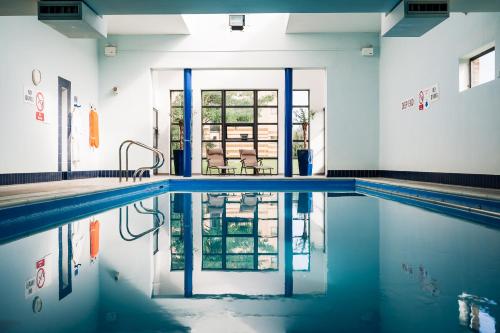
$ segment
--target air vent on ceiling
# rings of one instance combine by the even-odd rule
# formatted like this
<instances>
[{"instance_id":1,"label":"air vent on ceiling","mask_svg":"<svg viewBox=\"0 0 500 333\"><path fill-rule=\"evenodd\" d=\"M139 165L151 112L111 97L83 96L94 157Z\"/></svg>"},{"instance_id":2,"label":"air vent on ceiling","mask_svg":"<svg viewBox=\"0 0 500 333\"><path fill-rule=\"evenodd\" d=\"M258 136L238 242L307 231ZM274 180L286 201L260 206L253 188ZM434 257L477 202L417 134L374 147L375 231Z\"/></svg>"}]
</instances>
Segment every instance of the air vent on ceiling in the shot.
<instances>
[{"instance_id":1,"label":"air vent on ceiling","mask_svg":"<svg viewBox=\"0 0 500 333\"><path fill-rule=\"evenodd\" d=\"M421 36L449 17L449 13L448 0L403 0L390 12L382 17L382 36L387 37L419 37Z\"/></svg>"},{"instance_id":2,"label":"air vent on ceiling","mask_svg":"<svg viewBox=\"0 0 500 333\"><path fill-rule=\"evenodd\" d=\"M86 5L83 1L38 1L38 19L63 34L71 38L97 38L106 37L107 33L107 29L106 22Z\"/></svg>"}]
</instances>

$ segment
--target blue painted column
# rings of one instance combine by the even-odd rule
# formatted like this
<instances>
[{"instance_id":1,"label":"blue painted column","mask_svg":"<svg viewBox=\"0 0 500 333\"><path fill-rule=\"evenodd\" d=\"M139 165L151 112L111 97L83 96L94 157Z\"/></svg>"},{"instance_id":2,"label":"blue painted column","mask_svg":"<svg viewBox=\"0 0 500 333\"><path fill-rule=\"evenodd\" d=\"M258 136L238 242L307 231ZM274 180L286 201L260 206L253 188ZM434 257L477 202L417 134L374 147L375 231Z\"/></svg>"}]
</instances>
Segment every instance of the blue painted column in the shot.
<instances>
[{"instance_id":1,"label":"blue painted column","mask_svg":"<svg viewBox=\"0 0 500 333\"><path fill-rule=\"evenodd\" d=\"M192 193L183 193L183 231L184 253L184 297L193 297L193 284L192 280L193 274L193 240L192 217Z\"/></svg>"},{"instance_id":2,"label":"blue painted column","mask_svg":"<svg viewBox=\"0 0 500 333\"><path fill-rule=\"evenodd\" d=\"M285 112L284 121L285 125L284 138L284 173L285 177L292 177L293 171L293 147L292 142L293 120L293 70L290 68L285 68Z\"/></svg>"},{"instance_id":3,"label":"blue painted column","mask_svg":"<svg viewBox=\"0 0 500 333\"><path fill-rule=\"evenodd\" d=\"M293 296L293 237L292 239L293 233L292 231L293 225L292 207L293 203L293 193L284 193L285 199L284 198L285 209L285 217L284 234L285 244L284 248L285 254L285 296L289 297Z\"/></svg>"},{"instance_id":4,"label":"blue painted column","mask_svg":"<svg viewBox=\"0 0 500 333\"><path fill-rule=\"evenodd\" d=\"M184 160L183 158L184 166L184 177L191 177L192 174L191 169L191 157L192 153L191 148L191 137L192 102L192 69L184 69L184 139Z\"/></svg>"}]
</instances>

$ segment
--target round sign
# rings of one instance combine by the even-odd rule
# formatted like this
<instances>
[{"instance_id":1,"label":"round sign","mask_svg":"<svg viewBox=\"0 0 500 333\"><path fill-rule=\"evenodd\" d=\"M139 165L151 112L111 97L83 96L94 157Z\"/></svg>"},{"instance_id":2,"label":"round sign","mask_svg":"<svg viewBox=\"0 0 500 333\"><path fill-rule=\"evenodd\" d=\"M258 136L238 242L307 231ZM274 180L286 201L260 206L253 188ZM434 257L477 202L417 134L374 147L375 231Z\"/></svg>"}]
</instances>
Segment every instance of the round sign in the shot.
<instances>
[{"instance_id":1,"label":"round sign","mask_svg":"<svg viewBox=\"0 0 500 333\"><path fill-rule=\"evenodd\" d=\"M43 287L45 282L45 272L43 268L39 268L36 275L36 280L37 286L39 289Z\"/></svg>"},{"instance_id":2,"label":"round sign","mask_svg":"<svg viewBox=\"0 0 500 333\"><path fill-rule=\"evenodd\" d=\"M38 111L41 112L44 110L44 95L40 92L39 91L36 95L36 106Z\"/></svg>"}]
</instances>

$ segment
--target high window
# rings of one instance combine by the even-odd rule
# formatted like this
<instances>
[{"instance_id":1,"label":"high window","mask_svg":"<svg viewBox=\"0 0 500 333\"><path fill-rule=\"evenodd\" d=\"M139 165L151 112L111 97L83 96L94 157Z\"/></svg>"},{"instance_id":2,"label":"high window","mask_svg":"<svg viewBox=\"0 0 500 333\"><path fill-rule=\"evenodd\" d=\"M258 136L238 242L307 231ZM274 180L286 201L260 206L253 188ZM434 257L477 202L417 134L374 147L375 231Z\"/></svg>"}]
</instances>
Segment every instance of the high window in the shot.
<instances>
[{"instance_id":1,"label":"high window","mask_svg":"<svg viewBox=\"0 0 500 333\"><path fill-rule=\"evenodd\" d=\"M278 90L203 90L201 94L202 106L202 173L206 173L207 168L206 153L207 148L222 148L229 166L235 166L238 174L241 169L239 149L255 149L258 158L262 160L264 166L269 166L273 168L273 173L277 175L278 155Z\"/></svg>"},{"instance_id":2,"label":"high window","mask_svg":"<svg viewBox=\"0 0 500 333\"><path fill-rule=\"evenodd\" d=\"M487 82L491 81L495 79L495 48L493 47L485 51L480 53L475 56L470 58L469 64L470 76L469 74L470 81L469 85L471 88Z\"/></svg>"}]
</instances>

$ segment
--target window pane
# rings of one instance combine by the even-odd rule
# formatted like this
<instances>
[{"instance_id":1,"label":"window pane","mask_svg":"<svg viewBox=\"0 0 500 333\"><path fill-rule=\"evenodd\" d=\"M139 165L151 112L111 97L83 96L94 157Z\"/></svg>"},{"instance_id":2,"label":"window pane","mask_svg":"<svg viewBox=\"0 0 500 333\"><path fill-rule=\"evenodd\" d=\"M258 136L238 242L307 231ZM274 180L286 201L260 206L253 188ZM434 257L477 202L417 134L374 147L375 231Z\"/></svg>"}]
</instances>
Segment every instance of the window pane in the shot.
<instances>
[{"instance_id":1,"label":"window pane","mask_svg":"<svg viewBox=\"0 0 500 333\"><path fill-rule=\"evenodd\" d=\"M259 238L258 241L258 252L261 253L278 253L277 248L278 250L277 243L277 239L278 238L275 237L271 238Z\"/></svg>"},{"instance_id":2,"label":"window pane","mask_svg":"<svg viewBox=\"0 0 500 333\"><path fill-rule=\"evenodd\" d=\"M264 219L277 219L278 217L278 209L277 203L265 203L263 202L258 205L258 210L259 218Z\"/></svg>"},{"instance_id":3,"label":"window pane","mask_svg":"<svg viewBox=\"0 0 500 333\"><path fill-rule=\"evenodd\" d=\"M303 140L304 136L302 125L293 125L292 135L292 139L295 140Z\"/></svg>"},{"instance_id":4,"label":"window pane","mask_svg":"<svg viewBox=\"0 0 500 333\"><path fill-rule=\"evenodd\" d=\"M171 240L171 252L174 254L182 254L184 249L184 245L183 241L181 237L172 237Z\"/></svg>"},{"instance_id":5,"label":"window pane","mask_svg":"<svg viewBox=\"0 0 500 333\"><path fill-rule=\"evenodd\" d=\"M296 271L305 271L309 270L309 255L307 254L305 255L293 255L293 270Z\"/></svg>"},{"instance_id":6,"label":"window pane","mask_svg":"<svg viewBox=\"0 0 500 333\"><path fill-rule=\"evenodd\" d=\"M254 269L253 258L253 256L249 255L228 255L226 258L226 265L227 269Z\"/></svg>"},{"instance_id":7,"label":"window pane","mask_svg":"<svg viewBox=\"0 0 500 333\"><path fill-rule=\"evenodd\" d=\"M184 268L184 259L183 255L172 255L171 260L171 269L174 270L183 270Z\"/></svg>"},{"instance_id":8,"label":"window pane","mask_svg":"<svg viewBox=\"0 0 500 333\"><path fill-rule=\"evenodd\" d=\"M309 121L309 109L306 107L294 107L293 110L293 123L303 123L304 121L307 122Z\"/></svg>"},{"instance_id":9,"label":"window pane","mask_svg":"<svg viewBox=\"0 0 500 333\"><path fill-rule=\"evenodd\" d=\"M293 93L293 105L296 106L308 106L309 104L309 91L305 90L294 90Z\"/></svg>"},{"instance_id":10,"label":"window pane","mask_svg":"<svg viewBox=\"0 0 500 333\"><path fill-rule=\"evenodd\" d=\"M258 139L261 140L278 140L278 129L277 125L259 125L258 128Z\"/></svg>"},{"instance_id":11,"label":"window pane","mask_svg":"<svg viewBox=\"0 0 500 333\"><path fill-rule=\"evenodd\" d=\"M278 259L277 255L259 255L258 258L258 269L261 270L274 270L278 269Z\"/></svg>"},{"instance_id":12,"label":"window pane","mask_svg":"<svg viewBox=\"0 0 500 333\"><path fill-rule=\"evenodd\" d=\"M262 161L262 165L266 167L270 167L273 168L271 172L272 173L276 174L277 172L277 160L275 159L263 159ZM268 172L267 170L266 173Z\"/></svg>"},{"instance_id":13,"label":"window pane","mask_svg":"<svg viewBox=\"0 0 500 333\"><path fill-rule=\"evenodd\" d=\"M231 106L250 106L254 105L254 92L252 91L227 91L226 94L226 105Z\"/></svg>"},{"instance_id":14,"label":"window pane","mask_svg":"<svg viewBox=\"0 0 500 333\"><path fill-rule=\"evenodd\" d=\"M301 237L294 237L292 242L293 246L293 252L296 253L309 253L309 245L308 236L309 235L305 234Z\"/></svg>"},{"instance_id":15,"label":"window pane","mask_svg":"<svg viewBox=\"0 0 500 333\"><path fill-rule=\"evenodd\" d=\"M206 149L209 148L221 148L221 143L219 142L203 142L202 145L202 157L206 158Z\"/></svg>"},{"instance_id":16,"label":"window pane","mask_svg":"<svg viewBox=\"0 0 500 333\"><path fill-rule=\"evenodd\" d=\"M249 126L228 126L227 129L227 138L230 139L240 139L244 141L249 139L253 139L253 127Z\"/></svg>"},{"instance_id":17,"label":"window pane","mask_svg":"<svg viewBox=\"0 0 500 333\"><path fill-rule=\"evenodd\" d=\"M222 269L222 256L220 255L203 255L203 259L202 268L205 269Z\"/></svg>"},{"instance_id":18,"label":"window pane","mask_svg":"<svg viewBox=\"0 0 500 333\"><path fill-rule=\"evenodd\" d=\"M202 91L202 106L221 106L222 104L222 92L220 91Z\"/></svg>"},{"instance_id":19,"label":"window pane","mask_svg":"<svg viewBox=\"0 0 500 333\"><path fill-rule=\"evenodd\" d=\"M252 108L227 108L226 111L226 122L229 123L253 123L254 121L253 116L253 112L254 112Z\"/></svg>"},{"instance_id":20,"label":"window pane","mask_svg":"<svg viewBox=\"0 0 500 333\"><path fill-rule=\"evenodd\" d=\"M171 218L171 235L174 236L180 236L182 231L182 220L180 219L174 219L173 216ZM172 215L174 214L170 214Z\"/></svg>"},{"instance_id":21,"label":"window pane","mask_svg":"<svg viewBox=\"0 0 500 333\"><path fill-rule=\"evenodd\" d=\"M297 159L297 150L304 149L305 149L304 144L301 142L295 142L292 144L293 154L293 158Z\"/></svg>"},{"instance_id":22,"label":"window pane","mask_svg":"<svg viewBox=\"0 0 500 333\"><path fill-rule=\"evenodd\" d=\"M179 125L176 125L172 124L171 126L171 130L170 134L171 136L171 140L179 141L180 139L180 129Z\"/></svg>"},{"instance_id":23,"label":"window pane","mask_svg":"<svg viewBox=\"0 0 500 333\"><path fill-rule=\"evenodd\" d=\"M259 237L276 237L278 234L278 221L276 220L259 220L258 227L258 233ZM278 214L271 214L276 216Z\"/></svg>"},{"instance_id":24,"label":"window pane","mask_svg":"<svg viewBox=\"0 0 500 333\"><path fill-rule=\"evenodd\" d=\"M183 119L184 115L183 112L183 108L176 107L172 107L170 116L171 118L171 123L179 123L179 121Z\"/></svg>"},{"instance_id":25,"label":"window pane","mask_svg":"<svg viewBox=\"0 0 500 333\"><path fill-rule=\"evenodd\" d=\"M272 157L277 157L278 155L278 143L276 142L259 142L258 145L258 154L259 158Z\"/></svg>"},{"instance_id":26,"label":"window pane","mask_svg":"<svg viewBox=\"0 0 500 333\"><path fill-rule=\"evenodd\" d=\"M494 50L470 62L471 69L470 67L471 77L471 87L473 87L490 81L495 79L495 50Z\"/></svg>"},{"instance_id":27,"label":"window pane","mask_svg":"<svg viewBox=\"0 0 500 333\"><path fill-rule=\"evenodd\" d=\"M204 220L203 223L203 235L221 235L222 233L222 222L220 218L210 218L212 219ZM207 211L210 212L210 210Z\"/></svg>"},{"instance_id":28,"label":"window pane","mask_svg":"<svg viewBox=\"0 0 500 333\"><path fill-rule=\"evenodd\" d=\"M258 111L258 122L263 123L277 123L278 121L278 109L276 108L259 108Z\"/></svg>"},{"instance_id":29,"label":"window pane","mask_svg":"<svg viewBox=\"0 0 500 333\"><path fill-rule=\"evenodd\" d=\"M202 136L203 140L221 140L222 136L222 126L220 125L203 125L202 128Z\"/></svg>"},{"instance_id":30,"label":"window pane","mask_svg":"<svg viewBox=\"0 0 500 333\"><path fill-rule=\"evenodd\" d=\"M222 122L221 109L219 108L202 108L202 122L205 123L220 123Z\"/></svg>"},{"instance_id":31,"label":"window pane","mask_svg":"<svg viewBox=\"0 0 500 333\"><path fill-rule=\"evenodd\" d=\"M179 150L180 148L180 142L171 142L171 156L173 159L173 151L175 150Z\"/></svg>"},{"instance_id":32,"label":"window pane","mask_svg":"<svg viewBox=\"0 0 500 333\"><path fill-rule=\"evenodd\" d=\"M171 91L171 100L170 102L171 106L176 106L183 107L184 97L183 91Z\"/></svg>"},{"instance_id":33,"label":"window pane","mask_svg":"<svg viewBox=\"0 0 500 333\"><path fill-rule=\"evenodd\" d=\"M277 106L277 91L258 91L258 106Z\"/></svg>"},{"instance_id":34,"label":"window pane","mask_svg":"<svg viewBox=\"0 0 500 333\"><path fill-rule=\"evenodd\" d=\"M254 238L252 237L227 237L226 239L226 243L227 253L237 253L235 254L244 253L253 253L254 251Z\"/></svg>"},{"instance_id":35,"label":"window pane","mask_svg":"<svg viewBox=\"0 0 500 333\"><path fill-rule=\"evenodd\" d=\"M230 235L252 234L253 230L253 223L251 222L229 222L227 226L228 228L227 232L229 236Z\"/></svg>"},{"instance_id":36,"label":"window pane","mask_svg":"<svg viewBox=\"0 0 500 333\"><path fill-rule=\"evenodd\" d=\"M254 143L252 142L227 142L226 145L226 157L229 158L240 158L240 154L239 153L240 149L254 149Z\"/></svg>"},{"instance_id":37,"label":"window pane","mask_svg":"<svg viewBox=\"0 0 500 333\"><path fill-rule=\"evenodd\" d=\"M203 254L221 254L222 252L222 237L203 237Z\"/></svg>"}]
</instances>

